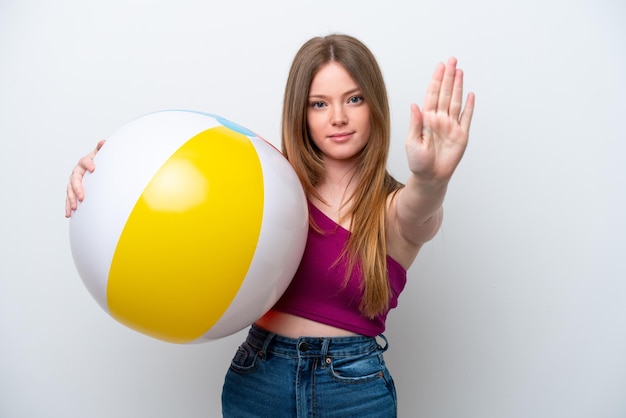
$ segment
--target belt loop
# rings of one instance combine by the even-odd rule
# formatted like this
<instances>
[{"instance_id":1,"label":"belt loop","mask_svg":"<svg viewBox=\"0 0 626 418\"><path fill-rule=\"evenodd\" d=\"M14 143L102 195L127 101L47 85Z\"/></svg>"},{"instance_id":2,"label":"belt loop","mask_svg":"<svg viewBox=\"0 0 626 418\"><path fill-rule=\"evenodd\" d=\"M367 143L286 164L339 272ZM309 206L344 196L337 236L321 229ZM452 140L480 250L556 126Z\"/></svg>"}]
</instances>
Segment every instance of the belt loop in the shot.
<instances>
[{"instance_id":1,"label":"belt loop","mask_svg":"<svg viewBox=\"0 0 626 418\"><path fill-rule=\"evenodd\" d=\"M327 357L329 349L330 342L330 338L324 338L323 341L321 351L321 357L323 358Z\"/></svg>"},{"instance_id":2,"label":"belt loop","mask_svg":"<svg viewBox=\"0 0 626 418\"><path fill-rule=\"evenodd\" d=\"M267 350L270 343L276 335L277 334L267 331L266 332L265 340L264 342L261 349L261 356L264 357L266 356Z\"/></svg>"},{"instance_id":3,"label":"belt loop","mask_svg":"<svg viewBox=\"0 0 626 418\"><path fill-rule=\"evenodd\" d=\"M379 334L378 338L379 337L384 341L385 345L383 346L382 347L379 343L379 346L382 351L383 352L387 351L388 347L389 349L389 344L387 339L383 334Z\"/></svg>"}]
</instances>

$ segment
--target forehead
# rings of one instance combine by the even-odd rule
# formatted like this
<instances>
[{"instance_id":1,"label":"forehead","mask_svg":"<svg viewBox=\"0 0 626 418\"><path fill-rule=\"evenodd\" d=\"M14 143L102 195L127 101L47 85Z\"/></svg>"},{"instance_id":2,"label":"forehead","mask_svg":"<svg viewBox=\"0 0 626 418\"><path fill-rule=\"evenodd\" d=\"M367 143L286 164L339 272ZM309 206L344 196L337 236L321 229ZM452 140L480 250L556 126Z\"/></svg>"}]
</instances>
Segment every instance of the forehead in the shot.
<instances>
[{"instance_id":1,"label":"forehead","mask_svg":"<svg viewBox=\"0 0 626 418\"><path fill-rule=\"evenodd\" d=\"M319 94L338 93L342 93L355 90L359 88L359 86L349 73L344 66L334 61L332 61L323 65L314 76L311 83L310 90L311 95Z\"/></svg>"}]
</instances>

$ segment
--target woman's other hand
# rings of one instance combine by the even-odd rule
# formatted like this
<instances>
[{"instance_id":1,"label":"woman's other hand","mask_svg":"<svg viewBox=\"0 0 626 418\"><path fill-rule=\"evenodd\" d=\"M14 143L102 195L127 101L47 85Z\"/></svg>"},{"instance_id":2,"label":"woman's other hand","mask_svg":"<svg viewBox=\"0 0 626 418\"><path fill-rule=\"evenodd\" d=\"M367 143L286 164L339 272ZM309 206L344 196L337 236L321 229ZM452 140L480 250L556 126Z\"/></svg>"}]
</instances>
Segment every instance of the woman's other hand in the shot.
<instances>
[{"instance_id":1,"label":"woman's other hand","mask_svg":"<svg viewBox=\"0 0 626 418\"><path fill-rule=\"evenodd\" d=\"M88 154L82 157L72 171L69 180L66 193L65 214L67 218L71 217L72 212L77 209L79 202L82 202L84 198L83 177L87 171L92 172L95 170L94 160L95 156L104 144L106 140L100 140L95 149Z\"/></svg>"}]
</instances>

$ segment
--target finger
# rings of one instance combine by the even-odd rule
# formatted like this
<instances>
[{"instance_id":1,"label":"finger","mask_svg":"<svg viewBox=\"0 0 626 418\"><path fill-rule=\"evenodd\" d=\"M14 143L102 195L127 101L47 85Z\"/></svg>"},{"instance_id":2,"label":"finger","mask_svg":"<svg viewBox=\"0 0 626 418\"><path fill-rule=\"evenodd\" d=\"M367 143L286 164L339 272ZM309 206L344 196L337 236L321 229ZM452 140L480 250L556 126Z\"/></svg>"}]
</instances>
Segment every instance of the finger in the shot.
<instances>
[{"instance_id":1,"label":"finger","mask_svg":"<svg viewBox=\"0 0 626 418\"><path fill-rule=\"evenodd\" d=\"M451 57L446 64L440 91L438 99L437 110L443 112L449 112L450 103L455 82L456 68L457 61L455 57Z\"/></svg>"},{"instance_id":2,"label":"finger","mask_svg":"<svg viewBox=\"0 0 626 418\"><path fill-rule=\"evenodd\" d=\"M440 91L445 70L445 66L443 63L439 63L436 67L428 87L423 107L423 112L436 111L439 100Z\"/></svg>"},{"instance_id":3,"label":"finger","mask_svg":"<svg viewBox=\"0 0 626 418\"><path fill-rule=\"evenodd\" d=\"M68 195L73 203L74 209L76 204L84 199L83 183L82 182L86 169L79 165L80 166L75 167L70 177L70 181L68 185Z\"/></svg>"},{"instance_id":4,"label":"finger","mask_svg":"<svg viewBox=\"0 0 626 418\"><path fill-rule=\"evenodd\" d=\"M65 204L65 217L67 218L71 217L72 209L71 210L71 205L68 197L66 197Z\"/></svg>"},{"instance_id":5,"label":"finger","mask_svg":"<svg viewBox=\"0 0 626 418\"><path fill-rule=\"evenodd\" d=\"M65 217L70 217L73 210L77 209L77 205L76 196L70 184L69 183L66 189L65 213Z\"/></svg>"},{"instance_id":6,"label":"finger","mask_svg":"<svg viewBox=\"0 0 626 418\"><path fill-rule=\"evenodd\" d=\"M465 107L460 117L460 123L462 128L467 132L469 132L470 127L473 115L475 104L475 96L473 93L469 93L466 102Z\"/></svg>"},{"instance_id":7,"label":"finger","mask_svg":"<svg viewBox=\"0 0 626 418\"><path fill-rule=\"evenodd\" d=\"M79 161L79 165L91 172L95 171L95 165L93 161L97 154L105 143L105 140L100 140L97 144L95 149L90 152L90 153L83 157Z\"/></svg>"},{"instance_id":8,"label":"finger","mask_svg":"<svg viewBox=\"0 0 626 418\"><path fill-rule=\"evenodd\" d=\"M78 162L78 167L82 169L81 176L85 174L83 173L86 171L92 172L95 171L95 166L94 159L104 143L104 141L100 141L95 149L88 154L80 158Z\"/></svg>"},{"instance_id":9,"label":"finger","mask_svg":"<svg viewBox=\"0 0 626 418\"><path fill-rule=\"evenodd\" d=\"M94 151L94 155L100 150L106 141L106 140L103 139L98 142L95 150Z\"/></svg>"},{"instance_id":10,"label":"finger","mask_svg":"<svg viewBox=\"0 0 626 418\"><path fill-rule=\"evenodd\" d=\"M423 117L418 105L416 104L411 104L410 114L409 138L416 139L421 138L422 134L423 122Z\"/></svg>"},{"instance_id":11,"label":"finger","mask_svg":"<svg viewBox=\"0 0 626 418\"><path fill-rule=\"evenodd\" d=\"M450 116L454 118L455 122L459 120L459 116L462 108L463 90L463 71L457 68L454 80L454 84L451 98L450 102L449 111Z\"/></svg>"},{"instance_id":12,"label":"finger","mask_svg":"<svg viewBox=\"0 0 626 418\"><path fill-rule=\"evenodd\" d=\"M81 168L81 176L85 174L83 173L86 171L92 172L95 171L95 164L93 160L94 156L91 152L90 154L80 158L77 168ZM74 175L74 173L71 174Z\"/></svg>"}]
</instances>

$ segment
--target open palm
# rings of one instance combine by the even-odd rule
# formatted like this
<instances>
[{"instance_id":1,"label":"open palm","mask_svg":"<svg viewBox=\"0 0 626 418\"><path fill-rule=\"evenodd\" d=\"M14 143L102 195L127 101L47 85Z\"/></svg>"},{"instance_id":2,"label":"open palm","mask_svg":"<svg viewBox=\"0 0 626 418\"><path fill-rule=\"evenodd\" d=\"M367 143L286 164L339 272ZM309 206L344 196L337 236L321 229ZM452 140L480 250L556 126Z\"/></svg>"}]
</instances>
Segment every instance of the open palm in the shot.
<instances>
[{"instance_id":1,"label":"open palm","mask_svg":"<svg viewBox=\"0 0 626 418\"><path fill-rule=\"evenodd\" d=\"M469 93L463 110L463 71L456 68L457 60L451 57L446 64L441 63L437 65L428 89L422 111L415 103L411 107L411 118L409 132L406 144L406 150L410 170L424 180L446 181L450 179L464 154L468 142L469 132L474 106L474 95Z\"/></svg>"}]
</instances>

